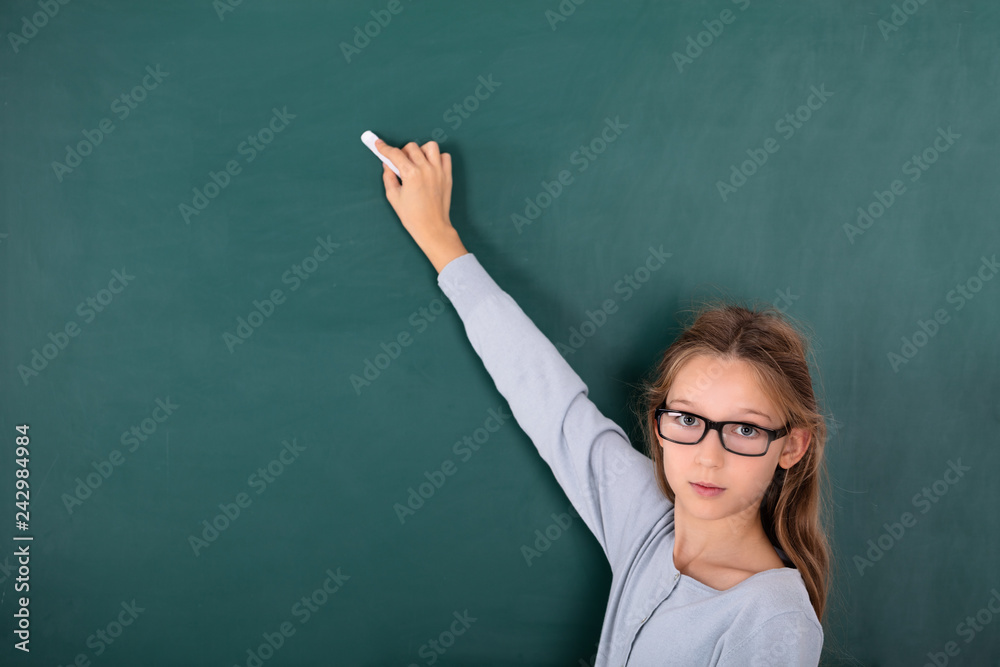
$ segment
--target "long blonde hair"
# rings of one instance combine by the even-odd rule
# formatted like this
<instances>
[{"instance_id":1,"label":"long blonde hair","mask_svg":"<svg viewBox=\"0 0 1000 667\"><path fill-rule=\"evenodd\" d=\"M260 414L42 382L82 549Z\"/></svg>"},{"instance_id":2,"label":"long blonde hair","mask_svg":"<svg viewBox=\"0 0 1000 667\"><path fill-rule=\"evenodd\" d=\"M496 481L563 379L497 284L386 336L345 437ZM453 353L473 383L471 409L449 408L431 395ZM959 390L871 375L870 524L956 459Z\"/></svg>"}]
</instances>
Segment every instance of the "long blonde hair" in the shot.
<instances>
[{"instance_id":1,"label":"long blonde hair","mask_svg":"<svg viewBox=\"0 0 1000 667\"><path fill-rule=\"evenodd\" d=\"M696 319L665 352L654 373L642 384L641 413L643 429L659 488L673 504L675 497L663 470L663 454L657 437L655 411L663 405L680 368L693 356L702 355L712 358L740 359L748 362L761 388L778 408L782 423L805 429L810 433L809 447L803 457L787 470L778 466L761 500L760 514L765 533L772 544L783 551L801 574L817 617L822 621L830 582L830 549L824 525L830 511L829 484L824 455L827 433L826 424L814 394L807 360L808 340L781 312L770 306L755 311L736 304L705 304L696 314Z\"/></svg>"}]
</instances>

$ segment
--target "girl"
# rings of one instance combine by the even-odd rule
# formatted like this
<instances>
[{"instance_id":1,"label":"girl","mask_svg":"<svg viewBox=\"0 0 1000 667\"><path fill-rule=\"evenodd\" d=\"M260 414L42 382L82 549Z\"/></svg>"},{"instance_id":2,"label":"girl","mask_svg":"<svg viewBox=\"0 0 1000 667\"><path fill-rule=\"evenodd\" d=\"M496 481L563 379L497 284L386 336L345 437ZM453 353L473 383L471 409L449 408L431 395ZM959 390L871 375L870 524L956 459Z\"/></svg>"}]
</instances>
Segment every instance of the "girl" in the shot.
<instances>
[{"instance_id":1,"label":"girl","mask_svg":"<svg viewBox=\"0 0 1000 667\"><path fill-rule=\"evenodd\" d=\"M825 425L813 394L803 341L778 313L727 306L706 310L667 350L652 381L645 387L644 427L652 460L634 449L620 427L602 415L587 396L588 388L544 335L464 247L450 221L451 159L432 140L421 147L411 141L400 150L379 141L377 147L399 169L401 181L383 164L386 197L407 230L438 272L438 283L459 314L471 342L516 418L605 552L613 571L612 586L595 665L769 665L818 665L823 642L822 618L826 595L829 560L827 543L819 519Z\"/></svg>"}]
</instances>

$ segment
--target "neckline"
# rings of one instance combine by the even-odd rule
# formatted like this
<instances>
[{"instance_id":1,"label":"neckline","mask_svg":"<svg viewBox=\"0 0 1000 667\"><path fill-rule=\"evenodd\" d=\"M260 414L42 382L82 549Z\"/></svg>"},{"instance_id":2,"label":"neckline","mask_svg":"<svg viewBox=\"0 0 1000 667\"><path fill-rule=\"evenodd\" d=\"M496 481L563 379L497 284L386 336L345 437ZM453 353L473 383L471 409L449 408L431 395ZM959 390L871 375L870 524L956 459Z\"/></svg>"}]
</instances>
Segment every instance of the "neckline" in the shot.
<instances>
[{"instance_id":1,"label":"neckline","mask_svg":"<svg viewBox=\"0 0 1000 667\"><path fill-rule=\"evenodd\" d=\"M770 568L754 574L735 585L727 589L716 589L688 575L682 573L678 570L679 577L685 579L708 592L716 594L723 594L735 590L755 578L772 573L778 573L783 575L785 570L797 573L797 569L784 566L780 568Z\"/></svg>"}]
</instances>

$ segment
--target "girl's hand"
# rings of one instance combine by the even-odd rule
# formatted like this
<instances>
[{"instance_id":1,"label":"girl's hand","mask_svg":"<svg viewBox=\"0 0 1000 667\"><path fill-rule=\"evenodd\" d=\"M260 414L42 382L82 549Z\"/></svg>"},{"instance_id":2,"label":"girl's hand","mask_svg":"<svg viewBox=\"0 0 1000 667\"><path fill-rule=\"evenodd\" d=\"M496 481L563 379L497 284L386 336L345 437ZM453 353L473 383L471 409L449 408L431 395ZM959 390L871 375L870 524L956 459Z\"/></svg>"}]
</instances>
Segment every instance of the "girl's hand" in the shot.
<instances>
[{"instance_id":1,"label":"girl's hand","mask_svg":"<svg viewBox=\"0 0 1000 667\"><path fill-rule=\"evenodd\" d=\"M449 215L452 184L451 157L448 153L441 154L437 143L431 140L420 147L414 142L407 143L401 150L390 146L380 139L375 142L378 150L394 164L400 172L401 184L392 170L383 163L383 180L388 201L399 217L404 227L439 272L453 259L467 253L450 221Z\"/></svg>"}]
</instances>

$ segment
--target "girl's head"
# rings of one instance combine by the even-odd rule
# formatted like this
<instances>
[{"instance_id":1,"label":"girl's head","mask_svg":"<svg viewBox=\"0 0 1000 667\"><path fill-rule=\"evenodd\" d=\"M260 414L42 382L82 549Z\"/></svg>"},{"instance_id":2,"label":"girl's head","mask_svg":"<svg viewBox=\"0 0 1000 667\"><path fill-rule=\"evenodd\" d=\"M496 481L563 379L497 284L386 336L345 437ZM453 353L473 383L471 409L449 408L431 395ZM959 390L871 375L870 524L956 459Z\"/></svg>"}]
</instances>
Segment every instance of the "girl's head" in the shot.
<instances>
[{"instance_id":1,"label":"girl's head","mask_svg":"<svg viewBox=\"0 0 1000 667\"><path fill-rule=\"evenodd\" d=\"M806 357L807 345L803 336L774 308L753 311L733 304L703 308L692 324L666 351L644 393L644 429L659 486L668 499L692 517L732 522L734 529L758 512L768 539L786 554L802 575L818 618L823 619L829 563L828 547L820 516L827 491L823 455L827 429L815 397ZM664 415L662 425L673 419L672 439L689 440L685 433L704 428L704 420L741 422L774 431L787 430L787 434L771 441L764 456L743 456L723 448L719 431L709 429L698 444L679 444L661 437L656 414L659 407L689 414L684 416ZM726 445L738 451L750 452L742 438L763 433L750 427L724 426ZM716 497L703 497L692 485L700 481L726 489Z\"/></svg>"}]
</instances>

